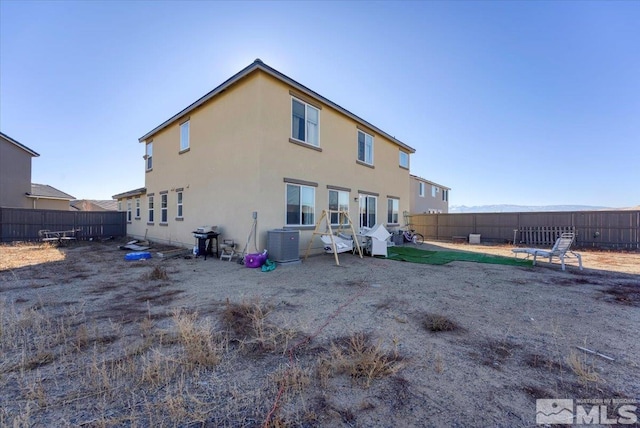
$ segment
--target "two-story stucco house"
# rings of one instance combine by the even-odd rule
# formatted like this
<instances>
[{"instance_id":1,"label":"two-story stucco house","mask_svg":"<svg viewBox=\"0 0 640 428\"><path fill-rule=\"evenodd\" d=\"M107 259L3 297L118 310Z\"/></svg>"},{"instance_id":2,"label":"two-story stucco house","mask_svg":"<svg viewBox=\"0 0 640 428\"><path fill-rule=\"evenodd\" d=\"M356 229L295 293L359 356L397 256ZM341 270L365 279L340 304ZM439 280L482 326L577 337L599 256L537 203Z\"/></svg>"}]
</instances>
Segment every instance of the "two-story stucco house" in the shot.
<instances>
[{"instance_id":1,"label":"two-story stucco house","mask_svg":"<svg viewBox=\"0 0 640 428\"><path fill-rule=\"evenodd\" d=\"M41 156L31 149L5 134L0 132L0 206L11 208L24 208L62 210L70 210L69 203L74 197L50 186L46 185L31 183L32 163L32 158Z\"/></svg>"},{"instance_id":2,"label":"two-story stucco house","mask_svg":"<svg viewBox=\"0 0 640 428\"><path fill-rule=\"evenodd\" d=\"M410 177L410 213L414 214L433 213L448 213L449 209L449 194L450 188L411 174Z\"/></svg>"},{"instance_id":3,"label":"two-story stucco house","mask_svg":"<svg viewBox=\"0 0 640 428\"><path fill-rule=\"evenodd\" d=\"M207 94L138 139L145 147L145 187L116 195L121 210L128 212L128 232L131 236L184 246L193 246L192 230L204 225L217 225L222 231L222 237L242 242L247 239L252 223L252 213L257 212L258 248L265 248L267 230L287 228L300 231L300 247L306 248L316 223L324 209L348 210L356 228L380 223L392 228L400 225L402 211L409 209L409 159L414 149L347 110L260 61L256 60Z\"/></svg>"}]
</instances>

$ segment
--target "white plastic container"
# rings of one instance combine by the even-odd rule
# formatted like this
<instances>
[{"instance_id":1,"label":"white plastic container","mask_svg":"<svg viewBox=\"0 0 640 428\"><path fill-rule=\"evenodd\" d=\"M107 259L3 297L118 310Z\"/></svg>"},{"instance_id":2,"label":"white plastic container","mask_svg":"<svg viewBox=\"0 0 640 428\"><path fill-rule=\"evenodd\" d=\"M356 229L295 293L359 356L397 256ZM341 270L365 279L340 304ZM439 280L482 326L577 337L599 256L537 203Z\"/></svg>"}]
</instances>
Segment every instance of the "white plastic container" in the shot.
<instances>
[{"instance_id":1,"label":"white plastic container","mask_svg":"<svg viewBox=\"0 0 640 428\"><path fill-rule=\"evenodd\" d=\"M480 244L481 242L481 234L469 234L469 244Z\"/></svg>"}]
</instances>

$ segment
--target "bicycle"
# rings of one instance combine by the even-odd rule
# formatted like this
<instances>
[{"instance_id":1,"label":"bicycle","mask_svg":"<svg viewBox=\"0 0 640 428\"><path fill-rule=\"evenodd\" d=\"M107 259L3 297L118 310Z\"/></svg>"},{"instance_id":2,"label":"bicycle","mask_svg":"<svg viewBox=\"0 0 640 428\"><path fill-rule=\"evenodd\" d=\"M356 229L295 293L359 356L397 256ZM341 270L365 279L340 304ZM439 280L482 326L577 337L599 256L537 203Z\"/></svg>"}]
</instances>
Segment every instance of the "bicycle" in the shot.
<instances>
[{"instance_id":1,"label":"bicycle","mask_svg":"<svg viewBox=\"0 0 640 428\"><path fill-rule=\"evenodd\" d=\"M411 229L407 229L403 231L403 237L406 243L407 242L411 242L417 245L419 245L423 244L424 240L424 236L421 234L414 231L416 230Z\"/></svg>"}]
</instances>

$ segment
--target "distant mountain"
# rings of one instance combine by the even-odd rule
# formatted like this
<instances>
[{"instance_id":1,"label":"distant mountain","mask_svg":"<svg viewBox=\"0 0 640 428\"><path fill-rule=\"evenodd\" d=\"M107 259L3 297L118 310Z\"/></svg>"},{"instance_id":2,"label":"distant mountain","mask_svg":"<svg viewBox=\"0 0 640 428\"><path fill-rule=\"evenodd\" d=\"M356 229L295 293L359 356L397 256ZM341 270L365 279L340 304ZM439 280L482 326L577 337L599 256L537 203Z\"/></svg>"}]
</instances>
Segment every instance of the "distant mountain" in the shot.
<instances>
[{"instance_id":1,"label":"distant mountain","mask_svg":"<svg viewBox=\"0 0 640 428\"><path fill-rule=\"evenodd\" d=\"M501 212L538 212L561 211L588 211L612 209L617 209L608 207L598 206L572 205L558 205L536 206L529 206L515 205L502 204L498 205L493 205L471 206L460 205L460 206L453 205L449 207L449 213L478 213Z\"/></svg>"}]
</instances>

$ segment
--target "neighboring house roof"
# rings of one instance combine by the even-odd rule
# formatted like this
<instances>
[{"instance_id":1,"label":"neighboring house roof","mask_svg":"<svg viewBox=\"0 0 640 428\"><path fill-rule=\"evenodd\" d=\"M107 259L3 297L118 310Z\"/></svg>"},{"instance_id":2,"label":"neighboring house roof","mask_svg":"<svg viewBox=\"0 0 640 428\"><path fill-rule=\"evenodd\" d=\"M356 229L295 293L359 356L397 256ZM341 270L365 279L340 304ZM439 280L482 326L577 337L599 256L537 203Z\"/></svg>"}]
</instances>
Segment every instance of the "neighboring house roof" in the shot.
<instances>
[{"instance_id":1,"label":"neighboring house roof","mask_svg":"<svg viewBox=\"0 0 640 428\"><path fill-rule=\"evenodd\" d=\"M142 188L136 189L118 194L112 196L113 199L121 199L134 196L138 196L146 193L146 188L144 187Z\"/></svg>"},{"instance_id":2,"label":"neighboring house roof","mask_svg":"<svg viewBox=\"0 0 640 428\"><path fill-rule=\"evenodd\" d=\"M31 192L26 194L27 197L36 198L49 199L68 200L70 201L76 198L49 185L31 183Z\"/></svg>"},{"instance_id":3,"label":"neighboring house roof","mask_svg":"<svg viewBox=\"0 0 640 428\"><path fill-rule=\"evenodd\" d=\"M386 137L386 138L411 153L415 153L415 149L405 144L349 111L276 70L262 62L260 59L256 59L254 62L237 73L217 87L184 109L143 136L139 138L139 142L143 142L155 134L191 112L255 71L260 70L285 83L291 86L305 94L331 107L363 125Z\"/></svg>"},{"instance_id":4,"label":"neighboring house roof","mask_svg":"<svg viewBox=\"0 0 640 428\"><path fill-rule=\"evenodd\" d=\"M14 145L30 154L31 156L36 157L40 156L39 154L26 146L13 139L7 135L1 132L0 133L0 137L1 137L10 143L14 144Z\"/></svg>"},{"instance_id":5,"label":"neighboring house roof","mask_svg":"<svg viewBox=\"0 0 640 428\"><path fill-rule=\"evenodd\" d=\"M412 174L410 174L410 177L413 179L420 181L425 182L434 186L440 187L440 188L448 190L451 190L451 188L442 185L423 178Z\"/></svg>"},{"instance_id":6,"label":"neighboring house roof","mask_svg":"<svg viewBox=\"0 0 640 428\"><path fill-rule=\"evenodd\" d=\"M70 202L70 207L79 211L117 211L117 200L74 200Z\"/></svg>"}]
</instances>

